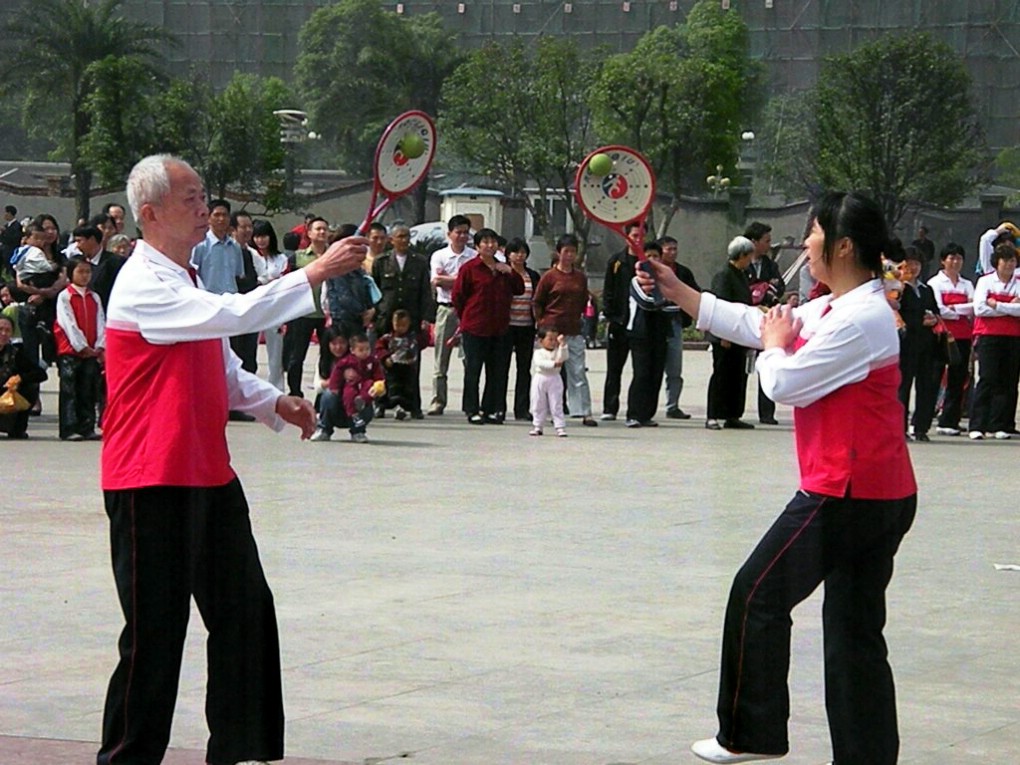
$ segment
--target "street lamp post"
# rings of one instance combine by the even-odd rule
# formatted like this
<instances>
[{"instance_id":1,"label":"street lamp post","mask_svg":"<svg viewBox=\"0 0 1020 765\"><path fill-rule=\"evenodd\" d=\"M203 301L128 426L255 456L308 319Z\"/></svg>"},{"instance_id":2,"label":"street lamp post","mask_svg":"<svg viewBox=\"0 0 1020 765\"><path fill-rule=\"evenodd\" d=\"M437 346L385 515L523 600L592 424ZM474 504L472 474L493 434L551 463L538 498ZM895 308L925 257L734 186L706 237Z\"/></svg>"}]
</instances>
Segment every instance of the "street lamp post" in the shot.
<instances>
[{"instance_id":1,"label":"street lamp post","mask_svg":"<svg viewBox=\"0 0 1020 765\"><path fill-rule=\"evenodd\" d=\"M316 140L319 136L315 133L307 130L308 117L304 111L293 109L281 109L273 111L280 123L280 140L285 150L285 186L287 195L292 195L294 191L296 170L295 165L295 146L308 140Z\"/></svg>"},{"instance_id":2,"label":"street lamp post","mask_svg":"<svg viewBox=\"0 0 1020 765\"><path fill-rule=\"evenodd\" d=\"M713 197L718 197L719 193L730 186L731 178L722 176L723 168L721 164L716 166L716 173L707 177L706 182L713 192Z\"/></svg>"}]
</instances>

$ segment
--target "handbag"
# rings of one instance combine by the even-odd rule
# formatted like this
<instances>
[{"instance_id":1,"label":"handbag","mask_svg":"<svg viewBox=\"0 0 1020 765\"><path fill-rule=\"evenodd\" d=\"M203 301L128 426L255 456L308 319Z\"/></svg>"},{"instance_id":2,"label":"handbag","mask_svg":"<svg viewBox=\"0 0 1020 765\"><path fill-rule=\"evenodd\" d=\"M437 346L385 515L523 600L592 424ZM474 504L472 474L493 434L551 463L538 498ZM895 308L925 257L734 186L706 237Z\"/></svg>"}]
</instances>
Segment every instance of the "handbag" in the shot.
<instances>
[{"instance_id":1,"label":"handbag","mask_svg":"<svg viewBox=\"0 0 1020 765\"><path fill-rule=\"evenodd\" d=\"M961 360L960 351L952 334L940 317L938 323L932 328L936 335L938 351L938 357L942 365L949 366L958 365Z\"/></svg>"},{"instance_id":2,"label":"handbag","mask_svg":"<svg viewBox=\"0 0 1020 765\"><path fill-rule=\"evenodd\" d=\"M28 410L31 406L30 402L18 393L17 389L22 379L17 375L13 375L6 381L6 389L4 393L0 395L0 415L7 415Z\"/></svg>"}]
</instances>

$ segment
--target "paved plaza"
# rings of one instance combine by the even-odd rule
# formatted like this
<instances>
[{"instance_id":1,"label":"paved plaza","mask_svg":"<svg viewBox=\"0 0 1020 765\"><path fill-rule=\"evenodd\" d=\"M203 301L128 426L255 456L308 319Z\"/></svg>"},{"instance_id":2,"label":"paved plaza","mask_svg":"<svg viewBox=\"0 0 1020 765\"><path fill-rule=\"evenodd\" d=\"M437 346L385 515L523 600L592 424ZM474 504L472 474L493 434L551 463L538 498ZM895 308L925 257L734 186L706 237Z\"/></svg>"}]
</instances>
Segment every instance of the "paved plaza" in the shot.
<instances>
[{"instance_id":1,"label":"paved plaza","mask_svg":"<svg viewBox=\"0 0 1020 765\"><path fill-rule=\"evenodd\" d=\"M458 414L410 422L378 421L369 427L370 444L300 442L294 429L278 436L258 424L229 425L233 462L246 488L262 559L277 602L283 654L288 763L451 765L677 765L695 763L688 744L716 732L714 709L724 604L733 572L797 487L789 409L779 406L780 425L749 431L706 431L703 426L709 353L685 353L686 386L682 404L695 419L631 431L619 421L588 429L570 420L568 438L528 438L526 423L473 427ZM920 765L1009 764L1020 762L1020 571L997 570L994 564L1020 564L1018 502L1020 443L934 437L931 443L910 445L921 488L917 520L901 549L889 595L888 643L897 682L903 762ZM0 765L87 765L94 762L106 682L114 664L121 621L109 562L108 529L97 481L99 444L57 441L55 371L44 388L45 415L32 421L29 442L0 442L4 488L0 508L0 594ZM823 702L820 592L794 611L789 764L821 765L831 759ZM198 765L204 761L204 630L195 611L187 646L169 764ZM597 414L600 410L605 352L588 352ZM460 403L460 369L451 381L453 403ZM754 379L749 386L749 419L756 422Z\"/></svg>"}]
</instances>

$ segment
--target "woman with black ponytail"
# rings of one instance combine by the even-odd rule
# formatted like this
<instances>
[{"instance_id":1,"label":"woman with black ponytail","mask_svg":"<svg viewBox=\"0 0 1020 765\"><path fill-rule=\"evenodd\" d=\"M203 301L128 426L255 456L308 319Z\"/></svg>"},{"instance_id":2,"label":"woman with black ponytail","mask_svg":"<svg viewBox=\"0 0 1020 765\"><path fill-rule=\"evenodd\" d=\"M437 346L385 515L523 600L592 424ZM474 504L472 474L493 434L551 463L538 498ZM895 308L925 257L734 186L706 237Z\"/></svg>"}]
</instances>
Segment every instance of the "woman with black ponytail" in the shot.
<instances>
[{"instance_id":1,"label":"woman with black ponytail","mask_svg":"<svg viewBox=\"0 0 1020 765\"><path fill-rule=\"evenodd\" d=\"M729 303L686 286L668 269L653 262L654 278L663 296L697 319L699 328L741 345L762 349L756 365L766 396L793 407L801 483L797 492L736 575L726 611L717 713L720 725L717 736L694 743L691 750L704 761L734 763L781 758L788 752L787 723L789 715L788 678L792 609L825 582L823 615L826 703L835 764L894 765L899 747L893 680L882 633L886 618L885 591L893 572L893 558L916 513L916 485L903 431L904 408L899 400L899 337L879 276L889 233L879 206L861 194L828 193L818 203L805 244L812 276L832 291L797 308L776 306L763 316L757 308ZM653 279L638 272L637 280L645 291L652 289Z\"/></svg>"}]
</instances>

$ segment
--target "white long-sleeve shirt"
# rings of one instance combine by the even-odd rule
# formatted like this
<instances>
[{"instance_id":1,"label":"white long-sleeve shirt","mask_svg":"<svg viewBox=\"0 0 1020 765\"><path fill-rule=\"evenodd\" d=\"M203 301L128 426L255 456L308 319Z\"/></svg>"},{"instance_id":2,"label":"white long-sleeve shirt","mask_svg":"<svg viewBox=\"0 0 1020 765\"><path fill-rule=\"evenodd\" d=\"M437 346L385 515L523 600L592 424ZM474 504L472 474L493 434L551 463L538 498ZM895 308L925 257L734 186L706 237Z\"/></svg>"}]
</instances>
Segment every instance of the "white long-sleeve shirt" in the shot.
<instances>
[{"instance_id":1,"label":"white long-sleeve shirt","mask_svg":"<svg viewBox=\"0 0 1020 765\"><path fill-rule=\"evenodd\" d=\"M228 410L245 411L277 431L285 426L274 410L280 393L273 385L242 369L227 340L230 336L260 331L314 311L313 295L304 271L296 271L245 294L218 294L207 292L193 282L189 272L141 240L125 264L111 293L106 329L108 404L104 417L103 488L109 490L168 485L181 486L220 486L233 479L225 435Z\"/></svg>"},{"instance_id":2,"label":"white long-sleeve shirt","mask_svg":"<svg viewBox=\"0 0 1020 765\"><path fill-rule=\"evenodd\" d=\"M552 375L559 374L560 367L566 362L569 352L566 345L558 345L555 349L551 351L540 345L533 351L532 368L532 374Z\"/></svg>"},{"instance_id":3,"label":"white long-sleeve shirt","mask_svg":"<svg viewBox=\"0 0 1020 765\"><path fill-rule=\"evenodd\" d=\"M829 496L869 499L898 499L917 492L903 433L903 408L897 396L900 379L898 363L899 340L894 317L885 297L881 281L876 278L836 298L828 294L792 310L804 325L791 348L770 348L759 354L756 365L763 390L773 400L794 406L795 432L802 490ZM708 293L702 294L697 327L743 346L761 349L761 312L754 307L726 302Z\"/></svg>"}]
</instances>

